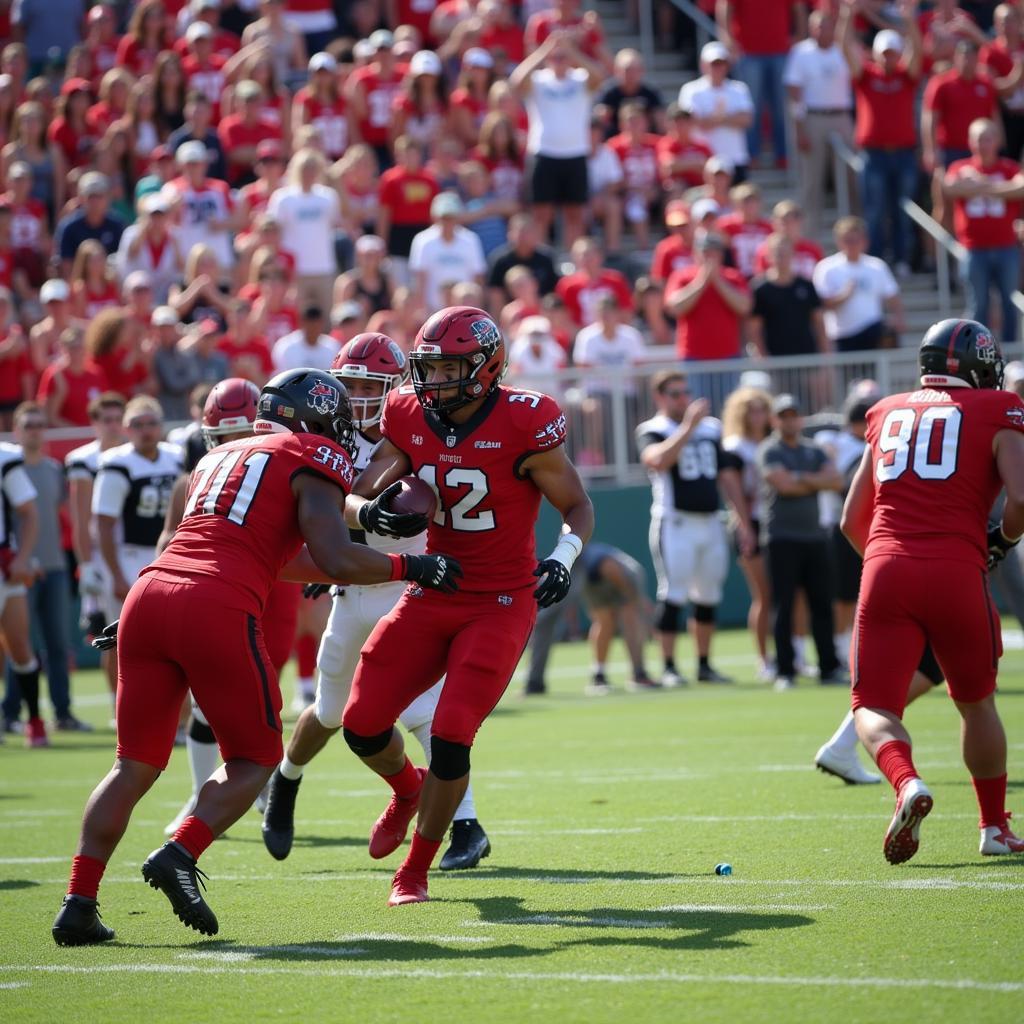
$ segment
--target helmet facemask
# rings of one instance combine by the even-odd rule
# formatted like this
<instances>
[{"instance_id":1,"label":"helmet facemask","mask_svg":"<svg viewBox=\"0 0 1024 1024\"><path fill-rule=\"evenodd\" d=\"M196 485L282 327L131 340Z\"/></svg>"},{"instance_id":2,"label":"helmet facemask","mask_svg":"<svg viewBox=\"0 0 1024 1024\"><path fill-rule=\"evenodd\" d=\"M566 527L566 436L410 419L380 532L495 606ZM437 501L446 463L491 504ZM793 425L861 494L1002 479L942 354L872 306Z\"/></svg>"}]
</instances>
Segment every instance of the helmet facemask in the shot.
<instances>
[{"instance_id":1,"label":"helmet facemask","mask_svg":"<svg viewBox=\"0 0 1024 1024\"><path fill-rule=\"evenodd\" d=\"M418 399L423 407L439 413L450 413L475 401L487 394L497 383L500 377L496 379L488 389L477 379L480 372L488 363L488 356L482 351L477 351L468 356L450 356L416 349L409 356L412 383ZM462 367L461 375L456 380L436 382L430 381L432 364L457 361ZM456 394L442 397L442 393L454 390Z\"/></svg>"}]
</instances>

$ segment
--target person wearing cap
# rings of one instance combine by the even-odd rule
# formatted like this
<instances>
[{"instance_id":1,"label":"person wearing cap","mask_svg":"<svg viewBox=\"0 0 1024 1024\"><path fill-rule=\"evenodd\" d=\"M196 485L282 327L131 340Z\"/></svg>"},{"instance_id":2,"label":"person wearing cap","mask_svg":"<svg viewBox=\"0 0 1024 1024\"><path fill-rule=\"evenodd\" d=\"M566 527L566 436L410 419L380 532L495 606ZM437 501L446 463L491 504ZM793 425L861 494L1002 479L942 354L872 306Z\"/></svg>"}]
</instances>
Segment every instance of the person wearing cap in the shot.
<instances>
[{"instance_id":1,"label":"person wearing cap","mask_svg":"<svg viewBox=\"0 0 1024 1024\"><path fill-rule=\"evenodd\" d=\"M325 321L323 309L319 306L309 305L302 310L299 328L278 340L273 347L272 356L276 372L305 367L327 370L340 348L338 342L324 331Z\"/></svg>"},{"instance_id":2,"label":"person wearing cap","mask_svg":"<svg viewBox=\"0 0 1024 1024\"><path fill-rule=\"evenodd\" d=\"M393 51L394 37L390 31L379 29L368 38L374 50L374 58L370 63L353 71L346 82L345 95L352 110L352 142L364 142L372 147L377 155L379 167L382 171L392 166L393 160L389 143L391 112L402 87L404 69L397 64Z\"/></svg>"},{"instance_id":3,"label":"person wearing cap","mask_svg":"<svg viewBox=\"0 0 1024 1024\"><path fill-rule=\"evenodd\" d=\"M836 40L836 20L826 9L811 13L809 20L810 38L798 42L788 53L784 76L799 154L799 176L801 201L813 234L822 228L821 218L826 186L832 163L831 136L837 133L849 147L853 141L853 96L849 69Z\"/></svg>"},{"instance_id":4,"label":"person wearing cap","mask_svg":"<svg viewBox=\"0 0 1024 1024\"><path fill-rule=\"evenodd\" d=\"M567 366L566 352L553 336L551 322L547 317L536 315L523 318L517 326L509 352L508 379L514 387L529 390L538 390L557 399L563 389L561 383L552 377Z\"/></svg>"},{"instance_id":5,"label":"person wearing cap","mask_svg":"<svg viewBox=\"0 0 1024 1024\"><path fill-rule=\"evenodd\" d=\"M814 241L803 236L804 218L803 210L797 202L787 199L776 203L772 211L772 224L773 234L781 234L791 242L793 249L793 270L797 276L812 280L815 267L824 255L822 248ZM758 275L765 275L770 265L770 255L767 238L759 248L755 256L755 270Z\"/></svg>"},{"instance_id":6,"label":"person wearing cap","mask_svg":"<svg viewBox=\"0 0 1024 1024\"><path fill-rule=\"evenodd\" d=\"M181 145L175 153L181 175L169 183L160 194L175 212L176 227L175 234L182 256L187 262L194 247L201 245L211 248L222 270L231 267L234 261L231 234L237 222L233 199L226 181L208 176L208 155L205 145L196 139Z\"/></svg>"},{"instance_id":7,"label":"person wearing cap","mask_svg":"<svg viewBox=\"0 0 1024 1024\"><path fill-rule=\"evenodd\" d=\"M178 14L178 32L181 37L175 41L173 49L183 59L189 52L188 30L196 25L204 25L210 29L212 53L229 61L240 49L240 39L236 32L222 25L222 11L231 5L229 0L191 0Z\"/></svg>"},{"instance_id":8,"label":"person wearing cap","mask_svg":"<svg viewBox=\"0 0 1024 1024\"><path fill-rule=\"evenodd\" d=\"M338 63L331 53L321 52L313 55L308 62L309 79L307 83L295 95L292 106L292 114L294 130L304 125L311 125L316 129L326 157L333 161L342 157L349 145L351 116L347 102L341 90Z\"/></svg>"},{"instance_id":9,"label":"person wearing cap","mask_svg":"<svg viewBox=\"0 0 1024 1024\"><path fill-rule=\"evenodd\" d=\"M880 348L885 332L887 312L892 328L899 334L905 329L902 301L898 285L888 265L884 261L865 253L867 240L864 221L856 217L844 217L836 222L833 232L838 252L820 261L814 271L813 282L826 310L824 320L826 333L833 348L841 352L858 351Z\"/></svg>"},{"instance_id":10,"label":"person wearing cap","mask_svg":"<svg viewBox=\"0 0 1024 1024\"><path fill-rule=\"evenodd\" d=\"M63 66L72 48L82 41L81 30L85 15L85 3L81 0L18 0L11 4L10 15L11 27L16 30L27 51L30 77L41 75L49 64L55 61Z\"/></svg>"},{"instance_id":11,"label":"person wearing cap","mask_svg":"<svg viewBox=\"0 0 1024 1024\"><path fill-rule=\"evenodd\" d=\"M183 258L177 241L170 229L170 205L163 193L152 193L139 202L139 218L127 228L122 236L115 260L118 277L122 282L133 272L140 271L147 274L153 289L153 300L158 303L166 303L171 285L180 280L183 268Z\"/></svg>"},{"instance_id":12,"label":"person wearing cap","mask_svg":"<svg viewBox=\"0 0 1024 1024\"><path fill-rule=\"evenodd\" d=\"M256 82L250 79L244 79L235 86L234 95L240 110L221 118L217 131L222 147L228 158L228 183L234 188L239 188L255 180L254 168L257 160L257 149L262 142L270 140L279 141L283 138L280 125L272 123L261 116L261 103L264 99L263 88Z\"/></svg>"},{"instance_id":13,"label":"person wearing cap","mask_svg":"<svg viewBox=\"0 0 1024 1024\"><path fill-rule=\"evenodd\" d=\"M40 376L36 399L44 406L46 423L50 427L81 427L90 425L89 404L105 389L105 379L102 373L88 361L82 330L77 326L72 326L70 316L57 310L68 305L66 299L54 298L56 289L47 290L44 285L43 302L49 315L47 319L59 317L68 323L58 333L58 356L46 365ZM50 285L64 285L66 295L66 282L54 279L46 283Z\"/></svg>"},{"instance_id":14,"label":"person wearing cap","mask_svg":"<svg viewBox=\"0 0 1024 1024\"><path fill-rule=\"evenodd\" d=\"M186 419L188 414L188 397L191 390L199 381L199 369L195 357L181 347L182 326L177 312L172 306L162 305L154 309L151 315L152 336L151 371L155 386L156 396L167 419L174 421Z\"/></svg>"},{"instance_id":15,"label":"person wearing cap","mask_svg":"<svg viewBox=\"0 0 1024 1024\"><path fill-rule=\"evenodd\" d=\"M456 192L444 192L438 194L431 203L432 226L421 232L413 239L409 260L413 289L419 300L425 304L428 315L443 307L442 287L461 282L475 282L482 286L487 265L482 245L477 235L461 225L460 219L464 212L464 205Z\"/></svg>"},{"instance_id":16,"label":"person wearing cap","mask_svg":"<svg viewBox=\"0 0 1024 1024\"><path fill-rule=\"evenodd\" d=\"M38 288L45 278L45 255L50 249L47 207L32 195L33 183L33 171L28 163L18 160L11 163L7 172L7 191L0 196L0 204L10 209L11 223L10 236L14 269L22 270L31 286Z\"/></svg>"},{"instance_id":17,"label":"person wearing cap","mask_svg":"<svg viewBox=\"0 0 1024 1024\"><path fill-rule=\"evenodd\" d=\"M70 327L84 328L84 322L75 319L72 311L70 286L62 278L53 278L43 282L38 298L44 315L31 327L29 334L29 354L35 374L43 374L60 350L59 341L61 334Z\"/></svg>"},{"instance_id":18,"label":"person wearing cap","mask_svg":"<svg viewBox=\"0 0 1024 1024\"><path fill-rule=\"evenodd\" d=\"M261 44L268 49L273 62L275 79L280 82L290 86L295 78L301 75L306 66L307 52L304 38L292 19L286 0L259 0L259 18L245 26L241 36L242 47L247 48L256 44Z\"/></svg>"},{"instance_id":19,"label":"person wearing cap","mask_svg":"<svg viewBox=\"0 0 1024 1024\"><path fill-rule=\"evenodd\" d=\"M59 222L55 232L54 245L61 258L63 273L67 278L79 246L86 240L94 240L100 243L108 255L116 252L125 228L124 220L110 212L110 183L104 174L90 170L82 175L78 184L80 207Z\"/></svg>"},{"instance_id":20,"label":"person wearing cap","mask_svg":"<svg viewBox=\"0 0 1024 1024\"><path fill-rule=\"evenodd\" d=\"M481 124L488 110L488 93L495 79L494 58L487 50L474 46L465 50L462 56L460 69L456 86L450 96L451 124L454 135L461 140L468 150L477 143Z\"/></svg>"},{"instance_id":21,"label":"person wearing cap","mask_svg":"<svg viewBox=\"0 0 1024 1024\"><path fill-rule=\"evenodd\" d=\"M642 55L635 49L625 48L616 52L613 68L614 78L601 90L596 99L597 104L607 107L610 112L612 126L620 124L620 109L626 102L638 105L642 108L646 123L644 131L663 135L666 128L665 106L659 91L644 81L645 67Z\"/></svg>"},{"instance_id":22,"label":"person wearing cap","mask_svg":"<svg viewBox=\"0 0 1024 1024\"><path fill-rule=\"evenodd\" d=\"M190 89L186 97L184 108L184 123L169 136L166 144L177 161L178 150L186 143L195 141L201 143L206 151L207 165L207 176L225 181L227 174L225 156L216 130L213 126L215 107L204 93L196 89Z\"/></svg>"},{"instance_id":23,"label":"person wearing cap","mask_svg":"<svg viewBox=\"0 0 1024 1024\"><path fill-rule=\"evenodd\" d=\"M749 88L745 83L728 77L730 69L730 52L723 43L712 41L703 46L700 56L701 77L682 86L679 95L679 106L691 113L695 125L715 155L726 159L732 164L735 184L745 180L750 159L746 132L754 122L754 106Z\"/></svg>"},{"instance_id":24,"label":"person wearing cap","mask_svg":"<svg viewBox=\"0 0 1024 1024\"><path fill-rule=\"evenodd\" d=\"M915 104L922 67L922 45L915 0L901 0L902 34L888 28L877 33L873 43L871 60L864 59L853 25L855 14L853 0L844 0L840 12L837 36L850 72L855 98L855 143L865 154L861 196L869 233L869 252L880 258L891 252L891 262L902 270L908 264L913 243L913 222L902 212L901 200L915 197L918 181L917 131Z\"/></svg>"},{"instance_id":25,"label":"person wearing cap","mask_svg":"<svg viewBox=\"0 0 1024 1024\"><path fill-rule=\"evenodd\" d=\"M557 210L562 212L563 244L571 247L583 233L588 192L588 158L590 154L589 119L594 96L604 80L604 70L600 63L581 51L577 34L560 27L554 31L516 67L509 79L509 85L526 106L528 118L527 156L530 164L529 189L532 210L543 237L547 237Z\"/></svg>"},{"instance_id":26,"label":"person wearing cap","mask_svg":"<svg viewBox=\"0 0 1024 1024\"><path fill-rule=\"evenodd\" d=\"M409 72L395 101L392 117L391 135L396 138L405 134L420 146L424 157L428 154L434 141L450 133L453 111L444 82L442 62L435 52L427 50L418 50L409 63ZM486 104L482 109L486 114Z\"/></svg>"},{"instance_id":27,"label":"person wearing cap","mask_svg":"<svg viewBox=\"0 0 1024 1024\"><path fill-rule=\"evenodd\" d=\"M668 202L665 209L665 223L669 233L657 243L653 253L650 271L650 277L653 282L663 285L674 272L693 265L693 245L694 235L690 208L683 199L675 199Z\"/></svg>"},{"instance_id":28,"label":"person wearing cap","mask_svg":"<svg viewBox=\"0 0 1024 1024\"><path fill-rule=\"evenodd\" d=\"M669 198L681 197L686 189L699 188L704 180L704 167L713 154L709 146L693 134L692 114L675 103L670 104L666 112L667 131L657 142L658 169L662 187Z\"/></svg>"},{"instance_id":29,"label":"person wearing cap","mask_svg":"<svg viewBox=\"0 0 1024 1024\"><path fill-rule=\"evenodd\" d=\"M335 251L335 233L341 226L340 204L336 190L324 184L325 160L319 153L309 147L298 151L291 159L287 172L288 184L277 189L270 198L266 212L281 226L281 246L294 256L297 286L304 302L326 309L331 304L334 284L338 269Z\"/></svg>"},{"instance_id":30,"label":"person wearing cap","mask_svg":"<svg viewBox=\"0 0 1024 1024\"><path fill-rule=\"evenodd\" d=\"M90 8L86 20L86 29L82 44L91 57L95 74L100 77L116 66L119 42L117 14L113 6L107 3L98 3Z\"/></svg>"},{"instance_id":31,"label":"person wearing cap","mask_svg":"<svg viewBox=\"0 0 1024 1024\"><path fill-rule=\"evenodd\" d=\"M60 93L53 107L53 116L46 130L47 139L58 147L68 168L87 168L92 161L94 147L99 141L100 132L91 124L89 116L93 100L92 85L86 78L70 77L62 84Z\"/></svg>"},{"instance_id":32,"label":"person wearing cap","mask_svg":"<svg viewBox=\"0 0 1024 1024\"><path fill-rule=\"evenodd\" d=\"M741 353L741 328L743 320L751 312L752 300L748 284L739 271L724 264L728 243L724 236L714 231L699 234L695 245L693 265L674 272L667 280L664 291L666 313L676 319L676 350L678 357L686 361L694 361L737 358ZM696 392L720 405L732 387L731 375L727 374L711 376L691 374L691 384Z\"/></svg>"},{"instance_id":33,"label":"person wearing cap","mask_svg":"<svg viewBox=\"0 0 1024 1024\"><path fill-rule=\"evenodd\" d=\"M803 438L803 417L798 403L792 394L779 394L772 402L773 433L758 449L758 464L761 474L761 544L766 551L773 606L773 628L776 657L776 691L791 689L795 684L795 655L793 643L793 609L797 590L802 588L806 597L819 666L819 681L823 684L848 684L849 678L842 669L836 652L832 603L831 559L827 536L819 518L819 493L842 490L844 481L825 451L818 445Z\"/></svg>"}]
</instances>

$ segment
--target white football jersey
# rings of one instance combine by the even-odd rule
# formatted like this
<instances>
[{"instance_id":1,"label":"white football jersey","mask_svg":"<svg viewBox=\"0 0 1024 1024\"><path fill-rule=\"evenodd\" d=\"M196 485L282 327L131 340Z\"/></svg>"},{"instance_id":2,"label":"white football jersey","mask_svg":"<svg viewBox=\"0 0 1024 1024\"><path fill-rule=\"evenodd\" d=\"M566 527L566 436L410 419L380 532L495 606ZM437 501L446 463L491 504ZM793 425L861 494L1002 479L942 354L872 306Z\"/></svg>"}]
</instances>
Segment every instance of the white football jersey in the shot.
<instances>
[{"instance_id":1,"label":"white football jersey","mask_svg":"<svg viewBox=\"0 0 1024 1024\"><path fill-rule=\"evenodd\" d=\"M160 442L156 458L152 461L139 454L130 443L110 449L101 456L92 499L92 515L106 515L120 520L119 540L122 544L154 548L162 529L173 486L183 469L178 447L167 442Z\"/></svg>"},{"instance_id":2,"label":"white football jersey","mask_svg":"<svg viewBox=\"0 0 1024 1024\"><path fill-rule=\"evenodd\" d=\"M370 534L360 531L352 531L353 539L366 543L373 549L389 554L423 554L426 546L426 531L412 538L393 538ZM357 429L355 435L355 450L353 454L353 463L357 472L364 470L370 463L374 453L382 442L369 439Z\"/></svg>"},{"instance_id":3,"label":"white football jersey","mask_svg":"<svg viewBox=\"0 0 1024 1024\"><path fill-rule=\"evenodd\" d=\"M22 448L16 444L0 443L0 489L3 493L2 512L0 516L0 548L17 548L13 534L14 522L14 510L37 497L37 492L24 469Z\"/></svg>"}]
</instances>

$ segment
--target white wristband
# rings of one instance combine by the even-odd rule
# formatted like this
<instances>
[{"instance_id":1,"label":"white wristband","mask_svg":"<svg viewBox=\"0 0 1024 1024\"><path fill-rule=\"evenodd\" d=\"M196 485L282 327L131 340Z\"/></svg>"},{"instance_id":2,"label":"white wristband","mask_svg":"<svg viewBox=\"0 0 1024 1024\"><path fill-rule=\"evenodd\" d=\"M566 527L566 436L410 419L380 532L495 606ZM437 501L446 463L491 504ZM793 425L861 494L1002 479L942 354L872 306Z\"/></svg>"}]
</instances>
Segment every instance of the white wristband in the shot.
<instances>
[{"instance_id":1,"label":"white wristband","mask_svg":"<svg viewBox=\"0 0 1024 1024\"><path fill-rule=\"evenodd\" d=\"M579 537L572 533L564 533L558 543L549 556L549 559L557 561L570 571L583 548L583 543Z\"/></svg>"}]
</instances>

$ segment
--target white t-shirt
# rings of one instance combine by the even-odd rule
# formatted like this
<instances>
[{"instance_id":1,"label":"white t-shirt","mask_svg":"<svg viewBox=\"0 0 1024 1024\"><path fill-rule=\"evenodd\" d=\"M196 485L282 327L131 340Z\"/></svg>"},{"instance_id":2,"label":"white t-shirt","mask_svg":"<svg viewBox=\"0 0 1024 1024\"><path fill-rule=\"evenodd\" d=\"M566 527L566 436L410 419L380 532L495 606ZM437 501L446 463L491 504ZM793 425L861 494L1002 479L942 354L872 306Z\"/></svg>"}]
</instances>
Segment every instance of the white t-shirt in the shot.
<instances>
[{"instance_id":1,"label":"white t-shirt","mask_svg":"<svg viewBox=\"0 0 1024 1024\"><path fill-rule=\"evenodd\" d=\"M409 267L412 272L424 271L425 275L424 298L430 314L443 307L442 288L453 283L471 282L485 273L486 261L479 237L467 228L456 226L451 242L443 238L440 226L435 225L417 234L413 239L410 252Z\"/></svg>"},{"instance_id":2,"label":"white t-shirt","mask_svg":"<svg viewBox=\"0 0 1024 1024\"><path fill-rule=\"evenodd\" d=\"M335 274L337 269L334 247L334 228L339 216L339 202L337 193L327 186L315 184L309 192L304 192L297 186L286 186L278 189L270 197L267 213L279 221L282 230L281 246L295 257L296 263L295 271L299 276Z\"/></svg>"},{"instance_id":3,"label":"white t-shirt","mask_svg":"<svg viewBox=\"0 0 1024 1024\"><path fill-rule=\"evenodd\" d=\"M596 194L602 191L607 187L621 183L624 177L621 163L614 151L606 144L602 143L591 155L588 159L588 177L591 194Z\"/></svg>"},{"instance_id":4,"label":"white t-shirt","mask_svg":"<svg viewBox=\"0 0 1024 1024\"><path fill-rule=\"evenodd\" d=\"M745 83L728 78L718 87L714 87L707 75L681 86L678 104L697 118L705 118L716 115L733 115L755 111L749 89ZM706 141L715 155L727 158L738 166L744 166L750 162L745 129L722 126L694 134Z\"/></svg>"},{"instance_id":5,"label":"white t-shirt","mask_svg":"<svg viewBox=\"0 0 1024 1024\"><path fill-rule=\"evenodd\" d=\"M834 44L827 48L822 48L811 38L796 44L789 52L784 73L784 85L801 88L803 101L809 111L818 111L852 110L853 100L849 69L839 47Z\"/></svg>"},{"instance_id":6,"label":"white t-shirt","mask_svg":"<svg viewBox=\"0 0 1024 1024\"><path fill-rule=\"evenodd\" d=\"M824 311L824 325L827 336L832 339L849 337L882 320L884 312L884 301L898 294L899 286L885 261L869 255L863 255L855 262L850 262L844 254L837 253L820 261L814 271L813 284L820 297L827 300L841 294L852 279L856 285L849 299L836 308Z\"/></svg>"},{"instance_id":7,"label":"white t-shirt","mask_svg":"<svg viewBox=\"0 0 1024 1024\"><path fill-rule=\"evenodd\" d=\"M328 371L334 358L341 346L336 340L328 335L321 334L313 346L309 345L302 331L296 330L284 336L277 341L272 350L272 359L276 372L307 367L312 367Z\"/></svg>"},{"instance_id":8,"label":"white t-shirt","mask_svg":"<svg viewBox=\"0 0 1024 1024\"><path fill-rule=\"evenodd\" d=\"M526 97L528 124L527 153L563 159L590 155L590 117L592 102L588 73L580 68L570 69L564 78L558 79L550 68L541 68L531 75L529 92Z\"/></svg>"},{"instance_id":9,"label":"white t-shirt","mask_svg":"<svg viewBox=\"0 0 1024 1024\"><path fill-rule=\"evenodd\" d=\"M526 390L537 390L556 398L562 387L553 380L550 375L566 367L566 353L553 337L548 336L544 338L537 351L526 337L522 337L513 342L509 351L509 377L516 387Z\"/></svg>"},{"instance_id":10,"label":"white t-shirt","mask_svg":"<svg viewBox=\"0 0 1024 1024\"><path fill-rule=\"evenodd\" d=\"M578 366L616 368L634 365L644 360L646 349L642 335L634 327L624 324L617 325L613 338L606 336L600 323L594 323L580 330L577 335L573 347L573 361ZM605 375L588 374L586 378L586 393L591 394L606 394L618 386L626 393L635 393L635 382L625 380L614 374Z\"/></svg>"}]
</instances>

